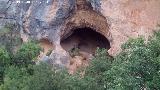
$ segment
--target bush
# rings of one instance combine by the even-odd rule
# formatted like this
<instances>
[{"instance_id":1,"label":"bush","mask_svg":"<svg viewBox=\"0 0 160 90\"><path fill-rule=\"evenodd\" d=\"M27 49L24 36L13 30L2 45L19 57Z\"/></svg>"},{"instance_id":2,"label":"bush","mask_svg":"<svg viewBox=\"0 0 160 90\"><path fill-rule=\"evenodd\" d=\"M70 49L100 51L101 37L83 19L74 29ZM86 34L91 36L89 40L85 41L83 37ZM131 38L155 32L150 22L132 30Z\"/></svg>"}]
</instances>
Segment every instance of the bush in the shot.
<instances>
[{"instance_id":1,"label":"bush","mask_svg":"<svg viewBox=\"0 0 160 90\"><path fill-rule=\"evenodd\" d=\"M28 77L28 82L27 84L28 90L58 90L57 88L56 81L57 83L56 79L58 78L55 78L55 71L56 70L52 69L52 67L45 63L40 63L42 64L38 65L32 67L33 71L33 75L29 78Z\"/></svg>"},{"instance_id":2,"label":"bush","mask_svg":"<svg viewBox=\"0 0 160 90\"><path fill-rule=\"evenodd\" d=\"M32 76L29 72L28 74L28 69L26 68L21 68L13 66L10 66L5 72L4 84L0 86L0 90L61 90L59 89L64 87L60 87L64 84L63 81L63 76L61 75L66 75L60 72L61 73L55 73L55 71L52 67L45 63L41 63L38 65L36 65L32 66L31 64L30 69L31 67L33 71ZM64 90L63 88L62 90Z\"/></svg>"},{"instance_id":3,"label":"bush","mask_svg":"<svg viewBox=\"0 0 160 90\"><path fill-rule=\"evenodd\" d=\"M40 47L38 44L31 42L26 43L22 44L22 45L15 55L14 56L13 62L15 65L22 66L23 68L23 66L27 67L28 65L33 63L33 62L40 53L41 48Z\"/></svg>"},{"instance_id":4,"label":"bush","mask_svg":"<svg viewBox=\"0 0 160 90\"><path fill-rule=\"evenodd\" d=\"M13 66L11 66L5 70L4 85L3 83L0 87L0 90L29 90L27 86L28 78L30 78L29 74L27 73L27 69L25 68L21 68Z\"/></svg>"},{"instance_id":5,"label":"bush","mask_svg":"<svg viewBox=\"0 0 160 90\"><path fill-rule=\"evenodd\" d=\"M5 48L0 48L0 64L1 66L5 66L9 64L10 64L10 58L8 53L7 50L3 49Z\"/></svg>"}]
</instances>

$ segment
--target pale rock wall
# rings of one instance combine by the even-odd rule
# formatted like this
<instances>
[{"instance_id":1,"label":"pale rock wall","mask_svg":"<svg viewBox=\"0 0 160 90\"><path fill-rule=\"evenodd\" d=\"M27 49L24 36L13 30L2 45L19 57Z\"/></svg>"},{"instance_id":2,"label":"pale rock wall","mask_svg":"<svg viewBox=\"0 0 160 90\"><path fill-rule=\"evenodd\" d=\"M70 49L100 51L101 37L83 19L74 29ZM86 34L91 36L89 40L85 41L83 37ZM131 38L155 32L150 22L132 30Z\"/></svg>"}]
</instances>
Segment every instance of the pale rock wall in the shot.
<instances>
[{"instance_id":1,"label":"pale rock wall","mask_svg":"<svg viewBox=\"0 0 160 90\"><path fill-rule=\"evenodd\" d=\"M149 35L152 35L153 29L154 31L156 27L159 23L160 25L160 0L101 0L101 12L106 18L110 23L110 31L112 35L113 40L111 48L109 51L109 52L111 55L115 55L121 51L120 46L130 38L135 38L142 35L143 36L144 36L147 41Z\"/></svg>"}]
</instances>

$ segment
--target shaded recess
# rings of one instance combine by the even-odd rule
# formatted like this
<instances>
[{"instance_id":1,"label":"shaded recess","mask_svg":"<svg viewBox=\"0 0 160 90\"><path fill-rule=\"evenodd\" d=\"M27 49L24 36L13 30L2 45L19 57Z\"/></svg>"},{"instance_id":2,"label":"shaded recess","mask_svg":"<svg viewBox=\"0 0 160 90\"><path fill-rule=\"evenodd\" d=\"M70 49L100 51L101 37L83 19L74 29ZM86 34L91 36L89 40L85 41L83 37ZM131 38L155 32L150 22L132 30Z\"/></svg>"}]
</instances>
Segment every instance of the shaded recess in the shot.
<instances>
[{"instance_id":1,"label":"shaded recess","mask_svg":"<svg viewBox=\"0 0 160 90\"><path fill-rule=\"evenodd\" d=\"M41 39L40 41L40 45L43 50L43 54L46 55L51 52L54 48L53 44L48 40L46 39Z\"/></svg>"},{"instance_id":2,"label":"shaded recess","mask_svg":"<svg viewBox=\"0 0 160 90\"><path fill-rule=\"evenodd\" d=\"M95 30L91 28L87 27L82 27L84 28L80 28L72 29L69 34L66 34L65 38L61 38L61 43L60 41L61 46L64 50L68 52L71 57L69 67L68 65L68 70L70 74L74 74L77 70L77 69L81 67L85 67L89 65L90 60L93 59L95 52L98 46L100 48L104 48L108 49L106 51L110 49L110 43L106 37Z\"/></svg>"},{"instance_id":3,"label":"shaded recess","mask_svg":"<svg viewBox=\"0 0 160 90\"><path fill-rule=\"evenodd\" d=\"M78 28L74 30L73 31L71 35L66 38L62 40L61 39L61 44L62 48L66 50L68 52L76 48L79 49L79 52L85 52L89 54L94 54L96 49L98 48L96 47L102 48L106 48L108 50L110 48L110 44L107 38L94 30L90 28L86 27L84 28Z\"/></svg>"}]
</instances>

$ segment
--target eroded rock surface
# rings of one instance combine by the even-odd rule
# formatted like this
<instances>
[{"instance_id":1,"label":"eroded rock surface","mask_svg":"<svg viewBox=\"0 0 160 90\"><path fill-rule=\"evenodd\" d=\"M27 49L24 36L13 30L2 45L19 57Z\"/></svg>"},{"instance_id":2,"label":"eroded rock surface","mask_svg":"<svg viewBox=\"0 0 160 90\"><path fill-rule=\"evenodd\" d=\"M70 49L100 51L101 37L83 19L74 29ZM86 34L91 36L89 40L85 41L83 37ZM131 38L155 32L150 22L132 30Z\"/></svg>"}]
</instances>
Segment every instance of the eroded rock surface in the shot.
<instances>
[{"instance_id":1,"label":"eroded rock surface","mask_svg":"<svg viewBox=\"0 0 160 90\"><path fill-rule=\"evenodd\" d=\"M122 50L120 48L121 44L122 44L128 40L128 38L135 38L142 35L143 36L144 36L147 41L149 35L152 35L152 33L155 29L158 24L160 24L160 0L101 0L101 12L106 18L110 23L110 27L109 32L110 30L113 39L113 43L111 47L112 47L109 51L109 52L111 55L115 55Z\"/></svg>"},{"instance_id":2,"label":"eroded rock surface","mask_svg":"<svg viewBox=\"0 0 160 90\"><path fill-rule=\"evenodd\" d=\"M157 24L160 24L160 0L36 0L28 0L32 3L26 3L27 0L24 0L20 3L15 2L17 1L11 0L0 0L0 3L5 3L0 5L0 21L9 21L7 20L10 19L16 21L20 26L20 30L22 38L25 41L32 39L40 40L44 39L50 42L49 46L44 46L45 50L49 50L46 48L54 47L49 57L51 63L62 66L66 66L70 64L70 60L71 58L66 50L62 48L60 44L61 40L63 40L67 38L73 34L73 32L79 28L83 28L87 27L104 36L109 41L110 47L108 50L109 54L113 56L119 53L121 50L120 46L130 38L135 38L142 35L147 40L148 38L156 28ZM10 4L11 5L8 11L5 11ZM4 24L1 22L0 27ZM12 1L13 3L9 4Z\"/></svg>"}]
</instances>

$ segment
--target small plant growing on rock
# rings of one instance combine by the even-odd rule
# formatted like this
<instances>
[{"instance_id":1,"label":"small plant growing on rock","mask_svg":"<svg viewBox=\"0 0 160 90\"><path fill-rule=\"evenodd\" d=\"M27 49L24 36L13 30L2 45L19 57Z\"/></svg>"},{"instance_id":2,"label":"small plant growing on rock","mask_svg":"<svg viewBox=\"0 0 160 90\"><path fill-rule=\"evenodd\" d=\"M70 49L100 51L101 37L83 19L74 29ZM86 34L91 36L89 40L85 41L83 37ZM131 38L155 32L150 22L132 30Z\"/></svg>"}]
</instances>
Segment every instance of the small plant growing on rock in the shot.
<instances>
[{"instance_id":1,"label":"small plant growing on rock","mask_svg":"<svg viewBox=\"0 0 160 90\"><path fill-rule=\"evenodd\" d=\"M75 47L76 48L72 48L69 52L69 53L71 57L78 56L80 55L79 50L79 48Z\"/></svg>"},{"instance_id":2,"label":"small plant growing on rock","mask_svg":"<svg viewBox=\"0 0 160 90\"><path fill-rule=\"evenodd\" d=\"M50 56L50 55L52 52L52 50L48 50L48 53L47 51L46 56Z\"/></svg>"}]
</instances>

